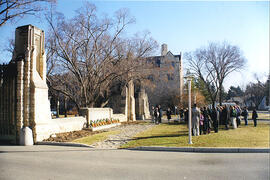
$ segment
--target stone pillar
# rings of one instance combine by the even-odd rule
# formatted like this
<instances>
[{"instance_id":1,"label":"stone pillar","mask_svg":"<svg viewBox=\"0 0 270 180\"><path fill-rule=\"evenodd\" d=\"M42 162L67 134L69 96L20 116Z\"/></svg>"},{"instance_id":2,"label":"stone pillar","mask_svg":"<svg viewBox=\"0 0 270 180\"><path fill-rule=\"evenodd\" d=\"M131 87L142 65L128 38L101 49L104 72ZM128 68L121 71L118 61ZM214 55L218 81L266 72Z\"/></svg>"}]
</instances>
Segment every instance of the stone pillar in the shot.
<instances>
[{"instance_id":1,"label":"stone pillar","mask_svg":"<svg viewBox=\"0 0 270 180\"><path fill-rule=\"evenodd\" d=\"M134 92L134 84L132 80L128 83L128 86L126 88L126 103L125 112L127 119L127 121L136 121L135 103Z\"/></svg>"},{"instance_id":2,"label":"stone pillar","mask_svg":"<svg viewBox=\"0 0 270 180\"><path fill-rule=\"evenodd\" d=\"M38 125L44 124L51 120L49 99L48 98L48 88L46 82L46 60L44 46L44 32L41 30L31 25L19 27L16 30L15 43L14 58L15 60L24 59L23 68L23 73L19 72L23 77L23 92L18 86L18 99L22 95L23 97L21 102L23 106L18 105L17 112L23 111L23 115L21 117L23 120L23 126L29 126L33 132L34 141L38 141L40 134L44 133L45 129L38 128ZM16 117L20 118L20 112ZM18 84L20 81L18 78Z\"/></svg>"},{"instance_id":3,"label":"stone pillar","mask_svg":"<svg viewBox=\"0 0 270 180\"><path fill-rule=\"evenodd\" d=\"M151 118L149 108L148 96L147 95L144 88L141 88L138 96L139 106L139 115L141 118L142 120L144 115L145 120L146 119L147 119Z\"/></svg>"},{"instance_id":4,"label":"stone pillar","mask_svg":"<svg viewBox=\"0 0 270 180\"><path fill-rule=\"evenodd\" d=\"M30 94L30 51L29 47L28 47L25 54L24 70L23 83L23 117L23 127L25 127L29 126L29 112Z\"/></svg>"}]
</instances>

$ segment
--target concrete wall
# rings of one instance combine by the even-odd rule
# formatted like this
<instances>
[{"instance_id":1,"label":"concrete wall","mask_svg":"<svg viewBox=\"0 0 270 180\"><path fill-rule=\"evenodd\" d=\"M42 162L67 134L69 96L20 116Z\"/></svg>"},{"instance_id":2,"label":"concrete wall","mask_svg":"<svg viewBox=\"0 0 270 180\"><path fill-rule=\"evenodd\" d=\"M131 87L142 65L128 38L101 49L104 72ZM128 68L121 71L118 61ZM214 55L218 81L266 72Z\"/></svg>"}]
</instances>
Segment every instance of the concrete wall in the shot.
<instances>
[{"instance_id":1,"label":"concrete wall","mask_svg":"<svg viewBox=\"0 0 270 180\"><path fill-rule=\"evenodd\" d=\"M89 123L92 121L94 121L100 119L119 119L121 123L127 121L126 115L124 114L113 114L113 110L110 108L82 108L80 112L80 115L85 117L87 119Z\"/></svg>"},{"instance_id":2,"label":"concrete wall","mask_svg":"<svg viewBox=\"0 0 270 180\"><path fill-rule=\"evenodd\" d=\"M125 114L113 114L112 117L114 119L119 119L120 122L127 122L127 118Z\"/></svg>"},{"instance_id":3,"label":"concrete wall","mask_svg":"<svg viewBox=\"0 0 270 180\"><path fill-rule=\"evenodd\" d=\"M36 131L38 132L36 136L36 141L41 141L48 138L52 135L58 133L68 132L81 130L85 127L86 121L87 120L83 117L71 117L67 118L61 118L53 119L44 123L40 123L36 125Z\"/></svg>"}]
</instances>

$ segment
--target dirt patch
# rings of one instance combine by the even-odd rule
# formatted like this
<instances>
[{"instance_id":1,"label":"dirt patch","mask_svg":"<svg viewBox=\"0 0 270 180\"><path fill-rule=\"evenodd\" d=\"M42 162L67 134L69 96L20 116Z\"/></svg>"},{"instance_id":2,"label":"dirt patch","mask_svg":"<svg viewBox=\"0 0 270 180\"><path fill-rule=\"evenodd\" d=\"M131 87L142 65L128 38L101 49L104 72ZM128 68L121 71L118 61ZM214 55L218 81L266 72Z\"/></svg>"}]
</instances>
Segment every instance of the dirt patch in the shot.
<instances>
[{"instance_id":1,"label":"dirt patch","mask_svg":"<svg viewBox=\"0 0 270 180\"><path fill-rule=\"evenodd\" d=\"M77 139L88 136L93 136L91 135L97 134L103 132L109 131L111 129L107 129L102 131L91 131L91 129L82 129L84 130L68 132L64 133L57 133L53 135L47 139L46 139L42 141L59 142L69 142L74 140ZM122 126L133 125L143 123L141 122L136 121L134 122L125 122L121 123L120 127Z\"/></svg>"},{"instance_id":2,"label":"dirt patch","mask_svg":"<svg viewBox=\"0 0 270 180\"><path fill-rule=\"evenodd\" d=\"M69 142L74 140L80 138L93 135L102 132L100 131L96 131L94 132L89 129L82 129L84 130L76 131L69 132L63 133L57 133L53 135L52 134L50 138L44 140L44 141L59 142Z\"/></svg>"}]
</instances>

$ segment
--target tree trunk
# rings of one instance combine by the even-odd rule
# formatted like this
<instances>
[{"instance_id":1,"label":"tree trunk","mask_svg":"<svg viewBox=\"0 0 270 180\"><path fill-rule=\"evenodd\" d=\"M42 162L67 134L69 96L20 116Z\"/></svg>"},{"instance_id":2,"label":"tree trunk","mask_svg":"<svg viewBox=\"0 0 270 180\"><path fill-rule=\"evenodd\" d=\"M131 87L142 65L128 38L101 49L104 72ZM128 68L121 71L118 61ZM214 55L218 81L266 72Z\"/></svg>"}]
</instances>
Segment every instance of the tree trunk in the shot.
<instances>
[{"instance_id":1,"label":"tree trunk","mask_svg":"<svg viewBox=\"0 0 270 180\"><path fill-rule=\"evenodd\" d=\"M222 106L222 88L219 88L219 105ZM222 86L221 85L221 87L222 87Z\"/></svg>"}]
</instances>

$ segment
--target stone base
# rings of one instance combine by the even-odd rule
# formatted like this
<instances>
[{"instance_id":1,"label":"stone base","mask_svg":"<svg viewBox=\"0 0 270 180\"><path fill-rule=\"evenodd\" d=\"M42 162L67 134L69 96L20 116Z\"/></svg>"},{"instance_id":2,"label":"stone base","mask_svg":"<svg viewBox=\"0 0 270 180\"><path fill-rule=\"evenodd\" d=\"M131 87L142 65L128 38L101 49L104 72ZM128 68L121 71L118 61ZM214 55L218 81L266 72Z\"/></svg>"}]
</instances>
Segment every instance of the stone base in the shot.
<instances>
[{"instance_id":1,"label":"stone base","mask_svg":"<svg viewBox=\"0 0 270 180\"><path fill-rule=\"evenodd\" d=\"M25 127L21 129L20 132L20 145L26 146L30 146L33 145L33 136L32 131L29 127Z\"/></svg>"},{"instance_id":2,"label":"stone base","mask_svg":"<svg viewBox=\"0 0 270 180\"><path fill-rule=\"evenodd\" d=\"M116 123L112 124L106 125L95 127L90 128L93 130L91 131L97 131L110 128L120 125L122 124L120 123Z\"/></svg>"}]
</instances>

